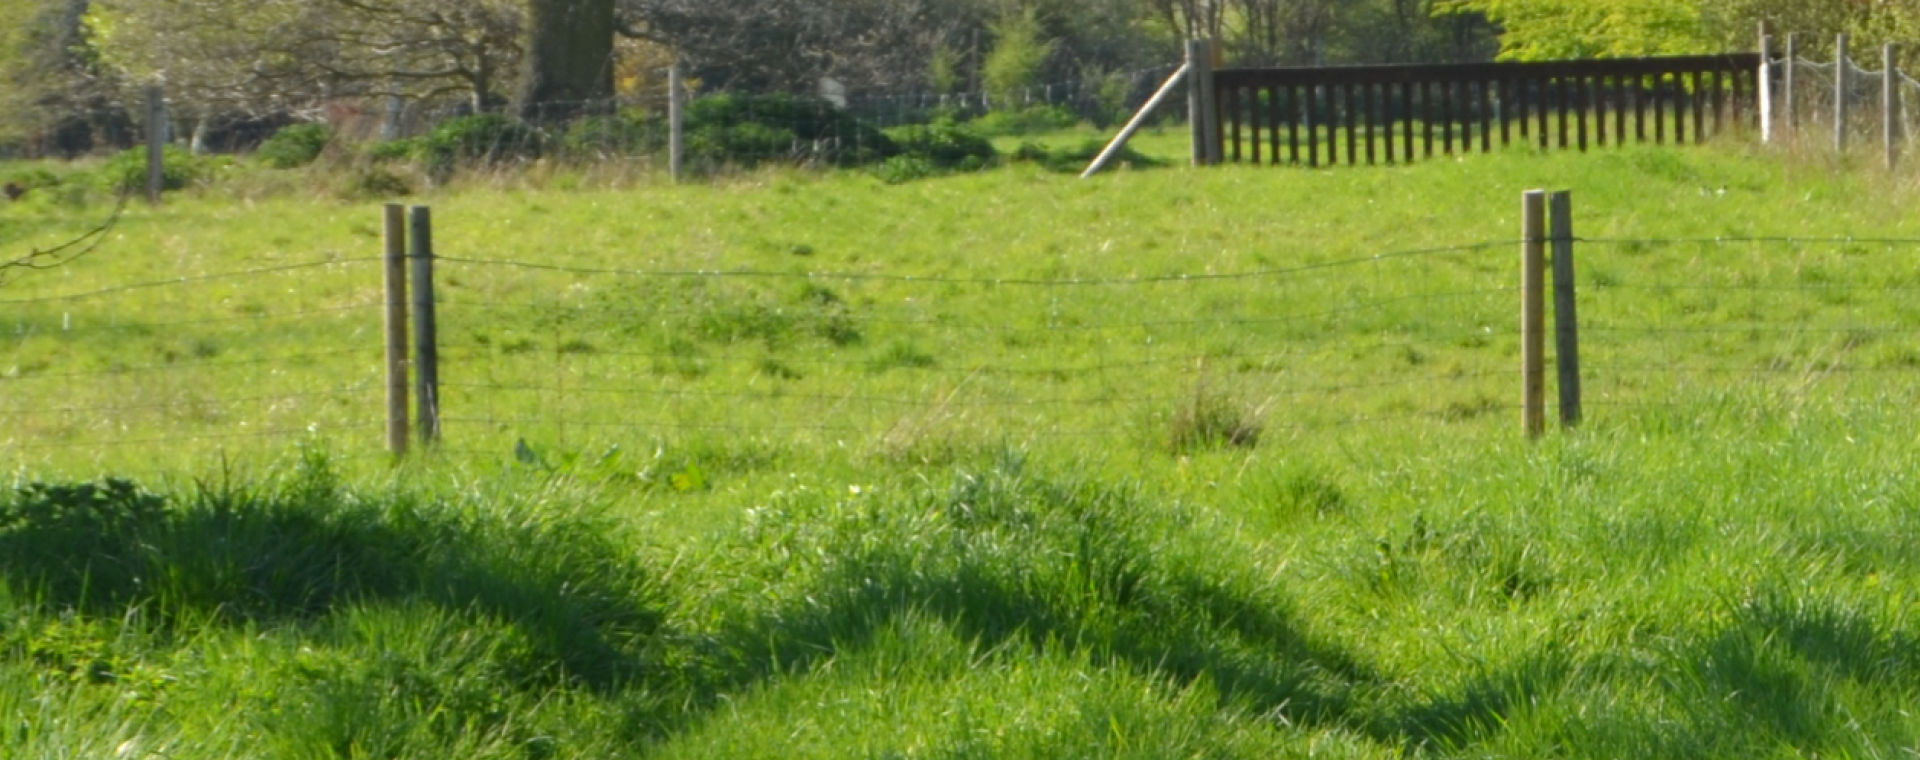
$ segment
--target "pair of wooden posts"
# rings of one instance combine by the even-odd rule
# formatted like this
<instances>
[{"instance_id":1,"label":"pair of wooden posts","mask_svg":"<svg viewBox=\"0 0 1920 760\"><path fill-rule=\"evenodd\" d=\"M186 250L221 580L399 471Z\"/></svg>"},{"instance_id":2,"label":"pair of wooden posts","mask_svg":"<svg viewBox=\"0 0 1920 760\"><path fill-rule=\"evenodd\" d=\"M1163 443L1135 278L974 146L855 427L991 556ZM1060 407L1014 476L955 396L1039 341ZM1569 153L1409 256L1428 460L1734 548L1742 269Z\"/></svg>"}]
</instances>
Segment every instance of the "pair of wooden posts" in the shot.
<instances>
[{"instance_id":1,"label":"pair of wooden posts","mask_svg":"<svg viewBox=\"0 0 1920 760\"><path fill-rule=\"evenodd\" d=\"M429 207L415 205L410 212L398 203L384 206L385 236L384 266L387 423L387 447L394 456L405 455L409 445L408 384L410 364L417 391L417 422L419 441L431 446L440 440L439 401L431 215ZM410 304L414 329L414 357L409 363L407 330Z\"/></svg>"},{"instance_id":2,"label":"pair of wooden posts","mask_svg":"<svg viewBox=\"0 0 1920 760\"><path fill-rule=\"evenodd\" d=\"M1571 203L1570 192L1534 190L1522 194L1522 319L1523 430L1529 438L1540 438L1546 430L1545 355L1546 322L1545 295L1549 245L1551 257L1560 423L1567 428L1578 425L1582 418Z\"/></svg>"}]
</instances>

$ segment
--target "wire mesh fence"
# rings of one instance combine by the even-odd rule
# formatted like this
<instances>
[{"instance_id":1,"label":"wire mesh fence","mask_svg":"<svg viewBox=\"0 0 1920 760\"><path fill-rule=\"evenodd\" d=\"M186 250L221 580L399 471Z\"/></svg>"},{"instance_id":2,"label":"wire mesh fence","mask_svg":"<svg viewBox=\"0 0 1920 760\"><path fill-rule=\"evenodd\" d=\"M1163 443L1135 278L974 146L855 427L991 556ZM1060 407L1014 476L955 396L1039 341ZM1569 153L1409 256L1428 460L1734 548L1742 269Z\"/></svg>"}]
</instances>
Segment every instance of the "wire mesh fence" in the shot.
<instances>
[{"instance_id":1,"label":"wire mesh fence","mask_svg":"<svg viewBox=\"0 0 1920 760\"><path fill-rule=\"evenodd\" d=\"M1892 158L1920 132L1920 81L1897 67L1886 64L1887 55L1879 68L1867 68L1843 52L1834 60L1818 61L1795 55L1782 58L1777 64L1776 124L1788 135L1802 137L1815 134L1843 145L1884 143ZM1836 122L1845 121L1836 135Z\"/></svg>"},{"instance_id":2,"label":"wire mesh fence","mask_svg":"<svg viewBox=\"0 0 1920 760\"><path fill-rule=\"evenodd\" d=\"M891 159L922 161L937 169L978 167L998 157L988 140L995 137L1053 135L1116 126L1137 110L1176 67L1171 65L1032 85L998 92L982 90L872 92L850 91L829 81L809 92L735 91L694 86L684 93L682 157L688 170L703 172L776 164L848 167L875 165ZM337 152L365 154L377 161L416 160L431 168L553 157L584 161L622 161L666 169L671 160L674 102L667 92L644 92L606 100L551 102L514 110L502 105L483 110L463 101L406 101L398 98L341 103L327 112ZM1082 145L1054 146L1085 152Z\"/></svg>"},{"instance_id":3,"label":"wire mesh fence","mask_svg":"<svg viewBox=\"0 0 1920 760\"><path fill-rule=\"evenodd\" d=\"M993 447L1058 447L1091 455L1152 456L1285 448L1300 440L1414 448L1520 435L1517 239L1346 256L1276 248L1271 267L1238 271L1163 271L1147 259L1096 270L1042 268L1009 276L965 265L908 271L886 263L853 270L629 268L584 252L549 252L535 260L446 252L437 259L441 436L445 453L491 461L536 461L606 450L715 445L770 451L820 451L906 463L938 462ZM0 458L15 468L127 468L281 454L316 440L347 456L384 457L382 299L378 260L339 258L72 290L28 279L7 290L0 376ZM1912 403L1920 387L1920 277L1904 260L1920 252L1920 240L1756 237L1700 239L1577 239L1582 377L1590 425L1717 425L1699 410L1734 399L1755 416L1852 404Z\"/></svg>"}]
</instances>

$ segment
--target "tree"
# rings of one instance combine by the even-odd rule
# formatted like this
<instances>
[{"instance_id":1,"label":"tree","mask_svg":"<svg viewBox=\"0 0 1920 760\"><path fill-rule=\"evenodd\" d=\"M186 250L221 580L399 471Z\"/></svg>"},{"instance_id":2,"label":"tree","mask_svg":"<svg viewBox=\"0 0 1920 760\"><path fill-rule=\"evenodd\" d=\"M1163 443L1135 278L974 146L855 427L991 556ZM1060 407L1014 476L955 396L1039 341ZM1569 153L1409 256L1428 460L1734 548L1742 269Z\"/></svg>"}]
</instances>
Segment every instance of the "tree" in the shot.
<instances>
[{"instance_id":1,"label":"tree","mask_svg":"<svg viewBox=\"0 0 1920 760\"><path fill-rule=\"evenodd\" d=\"M96 0L86 24L106 61L132 80L164 82L173 100L206 110L249 113L302 112L334 98L386 94L425 99L456 92L464 94L476 109L495 105L521 57L522 10L517 0Z\"/></svg>"},{"instance_id":2,"label":"tree","mask_svg":"<svg viewBox=\"0 0 1920 760\"><path fill-rule=\"evenodd\" d=\"M1508 60L1537 60L1607 58L1718 52L1721 44L1707 32L1700 0L1453 0L1442 5L1441 12L1481 14L1501 29L1499 57Z\"/></svg>"},{"instance_id":3,"label":"tree","mask_svg":"<svg viewBox=\"0 0 1920 760\"><path fill-rule=\"evenodd\" d=\"M120 144L128 138L128 116L114 102L115 80L99 66L97 52L83 33L82 19L88 8L87 0L29 0L0 7L0 142L14 142L37 152L56 152L69 156L92 149L99 143Z\"/></svg>"},{"instance_id":4,"label":"tree","mask_svg":"<svg viewBox=\"0 0 1920 760\"><path fill-rule=\"evenodd\" d=\"M1033 8L1020 12L1008 12L989 26L993 39L993 47L982 62L982 78L987 91L994 100L1004 103L1013 102L1015 93L1039 83L1040 74L1053 52L1052 42L1043 38L1044 31Z\"/></svg>"},{"instance_id":5,"label":"tree","mask_svg":"<svg viewBox=\"0 0 1920 760\"><path fill-rule=\"evenodd\" d=\"M668 45L708 85L723 88L809 90L823 77L833 77L852 87L868 89L924 86L936 51L944 47L976 70L979 58L970 53L988 15L979 0L619 0L625 33Z\"/></svg>"},{"instance_id":6,"label":"tree","mask_svg":"<svg viewBox=\"0 0 1920 760\"><path fill-rule=\"evenodd\" d=\"M589 108L591 103L606 103L614 94L614 60L616 21L614 0L528 0L528 48L517 103L523 118L531 120L565 120Z\"/></svg>"}]
</instances>

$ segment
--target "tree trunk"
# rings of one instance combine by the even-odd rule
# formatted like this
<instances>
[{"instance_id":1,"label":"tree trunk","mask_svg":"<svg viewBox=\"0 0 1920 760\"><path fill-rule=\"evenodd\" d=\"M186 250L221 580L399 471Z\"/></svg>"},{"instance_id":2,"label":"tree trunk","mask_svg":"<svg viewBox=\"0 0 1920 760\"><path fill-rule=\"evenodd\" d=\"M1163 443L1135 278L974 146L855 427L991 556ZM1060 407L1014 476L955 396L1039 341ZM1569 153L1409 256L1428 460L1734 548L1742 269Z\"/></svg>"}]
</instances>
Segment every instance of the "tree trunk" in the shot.
<instances>
[{"instance_id":1,"label":"tree trunk","mask_svg":"<svg viewBox=\"0 0 1920 760\"><path fill-rule=\"evenodd\" d=\"M529 39L525 61L526 70L517 99L519 112L525 120L545 122L560 121L602 106L613 97L613 56L615 32L614 0L528 0Z\"/></svg>"}]
</instances>

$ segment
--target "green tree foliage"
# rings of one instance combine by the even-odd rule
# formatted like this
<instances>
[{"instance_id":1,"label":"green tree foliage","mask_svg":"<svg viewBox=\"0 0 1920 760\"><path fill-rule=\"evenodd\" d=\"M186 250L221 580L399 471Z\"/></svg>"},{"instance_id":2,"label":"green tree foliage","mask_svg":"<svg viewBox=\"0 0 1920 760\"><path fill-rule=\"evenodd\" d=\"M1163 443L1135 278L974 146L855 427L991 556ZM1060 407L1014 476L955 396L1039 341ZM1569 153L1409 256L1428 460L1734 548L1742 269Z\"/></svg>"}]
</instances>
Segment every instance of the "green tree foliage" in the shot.
<instances>
[{"instance_id":1,"label":"green tree foliage","mask_svg":"<svg viewBox=\"0 0 1920 760\"><path fill-rule=\"evenodd\" d=\"M1029 8L1022 12L1006 13L989 25L994 45L982 63L982 78L990 97L999 102L1013 104L1020 92L1040 83L1040 75L1053 51L1053 42L1043 37L1045 33L1035 9Z\"/></svg>"},{"instance_id":2,"label":"green tree foliage","mask_svg":"<svg viewBox=\"0 0 1920 760\"><path fill-rule=\"evenodd\" d=\"M1796 34L1801 52L1806 55L1830 56L1836 34L1846 31L1851 37L1850 46L1856 51L1872 50L1889 43L1895 44L1905 66L1920 66L1920 51L1912 44L1920 40L1920 2L1821 2L1814 0L1713 0L1706 15L1710 33L1730 47L1743 49L1752 45L1758 21L1767 21L1778 35Z\"/></svg>"},{"instance_id":3,"label":"green tree foliage","mask_svg":"<svg viewBox=\"0 0 1920 760\"><path fill-rule=\"evenodd\" d=\"M1704 20L1702 3L1697 0L1449 0L1438 9L1447 13L1479 13L1502 29L1499 57L1506 60L1535 60L1608 58L1712 52L1721 50L1721 42L1710 35Z\"/></svg>"},{"instance_id":4,"label":"green tree foliage","mask_svg":"<svg viewBox=\"0 0 1920 760\"><path fill-rule=\"evenodd\" d=\"M125 141L128 135L126 113L117 104L116 80L99 65L98 49L83 32L82 19L88 7L88 0L13 0L0 9L0 141L14 141L17 146L68 155Z\"/></svg>"},{"instance_id":5,"label":"green tree foliage","mask_svg":"<svg viewBox=\"0 0 1920 760\"><path fill-rule=\"evenodd\" d=\"M1835 35L1847 32L1856 50L1870 50L1888 43L1911 43L1920 37L1920 3L1909 2L1809 0L1444 0L1437 9L1441 14L1480 13L1500 27L1500 57L1513 60L1612 57L1749 50L1755 48L1758 24L1764 20L1779 34L1798 33L1805 54L1830 56ZM1902 50L1907 66L1920 62L1920 51Z\"/></svg>"},{"instance_id":6,"label":"green tree foliage","mask_svg":"<svg viewBox=\"0 0 1920 760\"><path fill-rule=\"evenodd\" d=\"M307 109L328 98L393 93L424 98L462 92L480 107L495 103L516 71L521 52L524 9L519 0L93 0L86 23L106 62L132 81L164 81L174 101L224 112L269 112Z\"/></svg>"}]
</instances>

